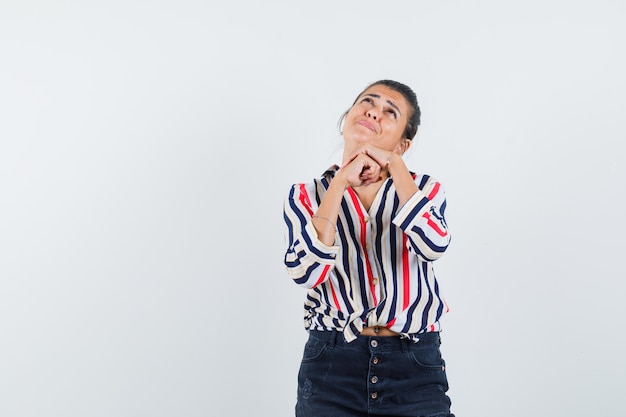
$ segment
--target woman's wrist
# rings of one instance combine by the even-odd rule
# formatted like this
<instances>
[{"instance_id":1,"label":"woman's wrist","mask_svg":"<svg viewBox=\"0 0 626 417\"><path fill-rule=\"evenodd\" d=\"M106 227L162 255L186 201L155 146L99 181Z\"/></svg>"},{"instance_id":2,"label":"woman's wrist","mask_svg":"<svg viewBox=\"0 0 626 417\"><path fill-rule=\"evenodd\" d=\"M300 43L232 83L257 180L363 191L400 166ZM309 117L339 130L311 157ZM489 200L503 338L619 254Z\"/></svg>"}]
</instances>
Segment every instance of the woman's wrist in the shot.
<instances>
[{"instance_id":1,"label":"woman's wrist","mask_svg":"<svg viewBox=\"0 0 626 417\"><path fill-rule=\"evenodd\" d=\"M401 155L398 154L394 152L390 152L392 153L389 153L387 158L386 165L385 169L388 171L392 165L397 168L397 163L398 163L397 159L400 158L401 160Z\"/></svg>"},{"instance_id":2,"label":"woman's wrist","mask_svg":"<svg viewBox=\"0 0 626 417\"><path fill-rule=\"evenodd\" d=\"M332 180L330 184L330 187L335 187L339 188L343 190L347 189L350 185L347 179L344 178L341 172L341 170L339 170Z\"/></svg>"}]
</instances>

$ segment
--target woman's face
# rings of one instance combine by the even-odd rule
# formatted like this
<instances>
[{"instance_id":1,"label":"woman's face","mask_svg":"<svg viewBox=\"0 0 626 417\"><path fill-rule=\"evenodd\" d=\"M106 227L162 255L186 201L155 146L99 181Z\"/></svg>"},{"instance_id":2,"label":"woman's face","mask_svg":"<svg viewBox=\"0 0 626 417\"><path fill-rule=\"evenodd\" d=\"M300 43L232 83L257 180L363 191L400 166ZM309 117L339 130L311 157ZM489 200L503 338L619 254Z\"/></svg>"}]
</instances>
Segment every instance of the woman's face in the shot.
<instances>
[{"instance_id":1,"label":"woman's face","mask_svg":"<svg viewBox=\"0 0 626 417\"><path fill-rule=\"evenodd\" d=\"M402 94L383 85L375 85L365 90L358 98L346 115L343 130L343 135L347 147L355 148L362 144L369 143L380 148L393 151L399 146L403 144L404 134L410 110L410 106Z\"/></svg>"}]
</instances>

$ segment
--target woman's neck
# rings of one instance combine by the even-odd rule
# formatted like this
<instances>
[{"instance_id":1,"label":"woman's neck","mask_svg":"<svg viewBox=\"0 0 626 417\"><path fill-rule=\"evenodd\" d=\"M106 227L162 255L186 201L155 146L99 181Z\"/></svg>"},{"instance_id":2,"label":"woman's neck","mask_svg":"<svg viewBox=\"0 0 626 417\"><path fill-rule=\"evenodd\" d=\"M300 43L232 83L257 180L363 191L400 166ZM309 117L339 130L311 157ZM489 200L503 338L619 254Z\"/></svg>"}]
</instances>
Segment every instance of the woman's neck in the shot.
<instances>
[{"instance_id":1,"label":"woman's neck","mask_svg":"<svg viewBox=\"0 0 626 417\"><path fill-rule=\"evenodd\" d=\"M382 185L386 178L386 174L382 180L368 185L353 187L353 189L357 195L364 208L369 211Z\"/></svg>"}]
</instances>

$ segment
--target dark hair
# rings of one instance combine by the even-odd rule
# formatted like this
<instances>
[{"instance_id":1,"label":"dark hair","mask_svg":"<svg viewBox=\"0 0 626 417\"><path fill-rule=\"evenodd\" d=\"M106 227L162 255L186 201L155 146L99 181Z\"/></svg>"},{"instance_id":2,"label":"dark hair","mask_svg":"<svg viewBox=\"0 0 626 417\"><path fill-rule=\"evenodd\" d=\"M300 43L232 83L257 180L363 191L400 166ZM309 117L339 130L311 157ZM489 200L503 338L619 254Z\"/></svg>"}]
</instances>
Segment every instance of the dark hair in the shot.
<instances>
[{"instance_id":1,"label":"dark hair","mask_svg":"<svg viewBox=\"0 0 626 417\"><path fill-rule=\"evenodd\" d=\"M421 121L421 114L416 95L412 89L406 85L393 80L379 80L368 85L357 97L353 103L354 105L360 96L368 89L373 86L382 85L391 89L401 94L405 99L411 108L412 112L407 116L407 124L404 133L404 137L410 140L412 140L416 134ZM339 123L340 125L348 112L347 110L342 116Z\"/></svg>"}]
</instances>

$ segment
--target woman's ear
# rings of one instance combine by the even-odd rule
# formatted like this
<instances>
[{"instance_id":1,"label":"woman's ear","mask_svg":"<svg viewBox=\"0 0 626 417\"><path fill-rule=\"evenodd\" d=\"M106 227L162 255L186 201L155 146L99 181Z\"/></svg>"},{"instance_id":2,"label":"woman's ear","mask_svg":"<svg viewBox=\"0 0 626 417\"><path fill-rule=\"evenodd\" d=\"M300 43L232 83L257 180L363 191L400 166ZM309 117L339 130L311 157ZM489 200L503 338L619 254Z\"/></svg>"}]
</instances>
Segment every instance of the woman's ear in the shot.
<instances>
[{"instance_id":1,"label":"woman's ear","mask_svg":"<svg viewBox=\"0 0 626 417\"><path fill-rule=\"evenodd\" d=\"M399 149L401 154L405 153L410 147L411 145L411 141L405 138L402 141L399 145Z\"/></svg>"}]
</instances>

